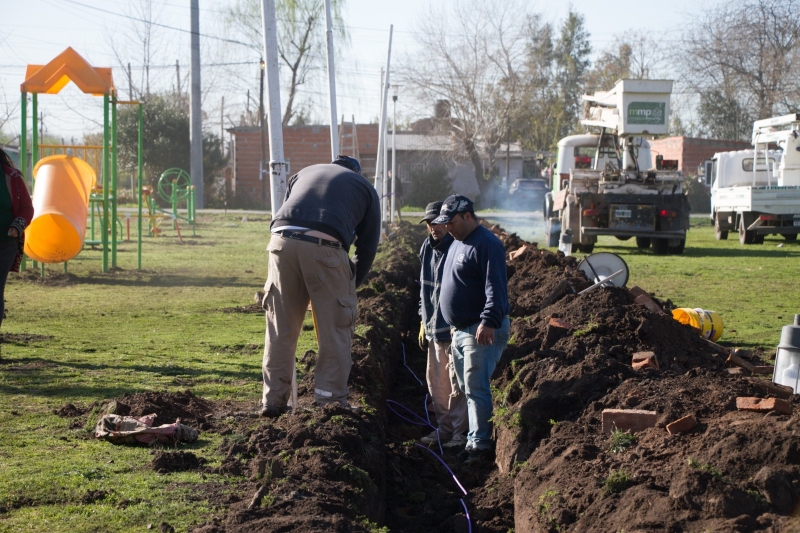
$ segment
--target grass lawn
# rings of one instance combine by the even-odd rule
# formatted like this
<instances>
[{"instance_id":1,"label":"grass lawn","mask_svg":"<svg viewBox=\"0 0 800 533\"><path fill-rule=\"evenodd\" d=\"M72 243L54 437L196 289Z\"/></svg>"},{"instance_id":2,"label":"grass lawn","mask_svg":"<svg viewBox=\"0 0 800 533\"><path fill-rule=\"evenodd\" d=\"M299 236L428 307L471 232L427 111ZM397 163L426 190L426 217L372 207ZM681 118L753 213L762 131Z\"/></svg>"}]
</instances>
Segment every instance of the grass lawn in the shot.
<instances>
[{"instance_id":1,"label":"grass lawn","mask_svg":"<svg viewBox=\"0 0 800 533\"><path fill-rule=\"evenodd\" d=\"M145 390L181 391L190 388L199 396L248 402L255 408L260 399L260 370L265 320L261 314L225 312L219 310L249 305L266 278L268 223L266 215L200 215L197 237L185 237L181 246L171 230L165 236L145 241L142 272L136 272L136 243L121 244L118 272L100 274L100 252L87 249L69 264L70 279L65 282L60 264L47 267L50 280L43 283L12 275L6 293L8 315L1 332L16 335L2 346L4 363L0 367L0 531L140 531L166 520L180 532L208 519L215 512L202 497L203 490L230 491L226 478L195 472L155 474L149 466L151 451L144 447L116 446L90 438L97 416L91 416L84 427L70 428L70 421L53 413L66 404L86 405ZM726 323L721 343L775 350L782 327L799 311L800 289L796 283L800 245L769 237L764 245L742 247L735 238L717 243L709 225L699 219L690 232L684 256L657 256L636 249L634 242L602 237L595 250L619 253L630 266L630 282L678 305L716 310ZM216 452L220 436L206 433L188 448L214 466L223 458ZM503 225L527 238L543 242L541 230L530 222L498 219ZM313 331L304 331L297 353L315 348ZM92 491L106 491L106 497L91 503L80 503Z\"/></svg>"}]
</instances>

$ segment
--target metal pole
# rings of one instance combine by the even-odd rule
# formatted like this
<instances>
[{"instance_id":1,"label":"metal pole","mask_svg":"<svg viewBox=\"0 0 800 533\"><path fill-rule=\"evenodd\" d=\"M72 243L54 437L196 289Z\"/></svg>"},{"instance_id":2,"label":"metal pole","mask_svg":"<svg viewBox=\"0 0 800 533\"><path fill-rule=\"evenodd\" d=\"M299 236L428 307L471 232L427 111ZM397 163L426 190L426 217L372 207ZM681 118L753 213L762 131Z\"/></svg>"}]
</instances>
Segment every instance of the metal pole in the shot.
<instances>
[{"instance_id":1,"label":"metal pole","mask_svg":"<svg viewBox=\"0 0 800 533\"><path fill-rule=\"evenodd\" d=\"M190 133L191 147L190 170L192 184L197 192L198 197L197 201L200 208L204 207L203 156L202 121L201 96L199 25L199 9L198 0L191 0L191 96Z\"/></svg>"},{"instance_id":2,"label":"metal pole","mask_svg":"<svg viewBox=\"0 0 800 533\"><path fill-rule=\"evenodd\" d=\"M267 174L266 165L268 160L267 155L265 124L264 99L264 88L266 64L262 58L260 65L260 79L259 102L259 118L258 122L259 126L261 146L261 158L259 166L259 179L261 182L261 198L262 202L266 207L267 199L267 180L266 178Z\"/></svg>"},{"instance_id":3,"label":"metal pole","mask_svg":"<svg viewBox=\"0 0 800 533\"><path fill-rule=\"evenodd\" d=\"M31 96L32 100L32 120L31 124L32 140L31 168L32 174L38 160L38 151L39 141L38 134L39 132L37 123L38 121L38 94L33 92Z\"/></svg>"},{"instance_id":4,"label":"metal pole","mask_svg":"<svg viewBox=\"0 0 800 533\"><path fill-rule=\"evenodd\" d=\"M275 12L275 0L262 0L262 16L264 43L264 55L266 62L266 73L268 93L268 121L269 131L271 207L272 215L276 213L282 204L286 190L286 182L280 102L279 67L278 59L277 30Z\"/></svg>"},{"instance_id":5,"label":"metal pole","mask_svg":"<svg viewBox=\"0 0 800 533\"><path fill-rule=\"evenodd\" d=\"M102 255L102 272L108 272L109 268L108 261L108 246L109 216L109 144L109 95L104 94L103 99L104 112L103 135L103 150L102 173L103 203L102 201L103 211L101 229Z\"/></svg>"},{"instance_id":6,"label":"metal pole","mask_svg":"<svg viewBox=\"0 0 800 533\"><path fill-rule=\"evenodd\" d=\"M138 231L137 254L137 269L142 270L142 256L143 206L143 105L140 101L138 108L138 138L137 161L138 206Z\"/></svg>"},{"instance_id":7,"label":"metal pole","mask_svg":"<svg viewBox=\"0 0 800 533\"><path fill-rule=\"evenodd\" d=\"M391 181L391 203L390 220L393 225L395 221L396 201L396 179L397 181L396 172L396 109L397 95L393 94L393 117L392 140L392 165L391 172L392 176Z\"/></svg>"},{"instance_id":8,"label":"metal pole","mask_svg":"<svg viewBox=\"0 0 800 533\"><path fill-rule=\"evenodd\" d=\"M374 184L380 199L383 189L382 171L383 155L383 130L381 127L384 117L383 116L383 102L384 94L385 72L384 68L382 66L380 79L381 87L381 94L380 99L381 107L380 111L378 145L377 144L376 158L375 177ZM383 216L381 216L381 229L383 226Z\"/></svg>"},{"instance_id":9,"label":"metal pole","mask_svg":"<svg viewBox=\"0 0 800 533\"><path fill-rule=\"evenodd\" d=\"M20 145L20 168L23 178L27 179L27 92L21 92L21 122ZM31 178L31 184L33 183Z\"/></svg>"},{"instance_id":10,"label":"metal pole","mask_svg":"<svg viewBox=\"0 0 800 533\"><path fill-rule=\"evenodd\" d=\"M327 62L327 66L329 81L330 114L331 122L330 128L331 140L332 160L335 160L339 153L339 145L337 115L335 80L334 49L333 41L332 22L330 0L325 0L326 18L326 23L327 27L326 34Z\"/></svg>"},{"instance_id":11,"label":"metal pole","mask_svg":"<svg viewBox=\"0 0 800 533\"><path fill-rule=\"evenodd\" d=\"M380 129L380 135L382 139L379 143L379 153L378 157L382 157L383 169L382 191L378 191L381 196L381 220L382 234L385 232L384 229L386 219L387 199L387 195L386 176L387 172L386 163L387 147L385 138L386 134L387 106L389 83L390 85L390 72L391 52L393 29L393 25L390 25L386 70L382 94L382 102Z\"/></svg>"},{"instance_id":12,"label":"metal pole","mask_svg":"<svg viewBox=\"0 0 800 533\"><path fill-rule=\"evenodd\" d=\"M117 199L118 179L117 156L117 99L115 95L111 102L111 189L110 193L111 209L111 267L117 268L117 236L116 232L117 214Z\"/></svg>"}]
</instances>

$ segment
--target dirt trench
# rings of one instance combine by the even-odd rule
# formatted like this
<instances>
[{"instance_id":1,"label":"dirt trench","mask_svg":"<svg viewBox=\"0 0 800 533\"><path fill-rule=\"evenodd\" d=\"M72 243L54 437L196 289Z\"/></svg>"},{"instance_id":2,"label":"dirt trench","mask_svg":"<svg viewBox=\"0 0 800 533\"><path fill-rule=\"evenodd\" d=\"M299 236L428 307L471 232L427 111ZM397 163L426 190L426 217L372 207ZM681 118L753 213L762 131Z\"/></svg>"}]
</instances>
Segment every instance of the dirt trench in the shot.
<instances>
[{"instance_id":1,"label":"dirt trench","mask_svg":"<svg viewBox=\"0 0 800 533\"><path fill-rule=\"evenodd\" d=\"M386 399L397 401L425 419L425 356L416 346L418 286L418 247L424 235L408 224L381 247L382 257L359 292L359 314L354 342L350 402L362 406L361 414L334 407L313 407L313 352L301 362L300 409L273 421L249 418L236 402L215 403L192 397L190 392L164 396L166 403L138 395L118 399L119 409L135 415L156 407L203 429L227 436L220 449L226 459L213 469L184 456L155 456L154 470L197 468L246 479L229 492L211 484L196 491L223 511L196 532L283 531L346 531L467 532L466 505L474 532L655 531L800 531L800 443L797 395L788 398L795 414L738 412L736 396L774 397L765 378L732 371L725 364L726 357L668 315L673 304L655 300L655 309L634 303L634 294L623 288L604 288L579 296L563 288L567 285L578 291L591 285L572 258L544 250L493 227L507 247L513 338L494 374L496 461L463 467L449 450L442 455L468 493L465 497L438 459L415 442L430 429L408 424L386 408ZM658 413L656 426L622 437L603 434L600 426L603 409L646 409ZM693 415L698 426L685 434L669 435L664 426L686 415ZM652 350L659 368L632 369L632 354Z\"/></svg>"}]
</instances>

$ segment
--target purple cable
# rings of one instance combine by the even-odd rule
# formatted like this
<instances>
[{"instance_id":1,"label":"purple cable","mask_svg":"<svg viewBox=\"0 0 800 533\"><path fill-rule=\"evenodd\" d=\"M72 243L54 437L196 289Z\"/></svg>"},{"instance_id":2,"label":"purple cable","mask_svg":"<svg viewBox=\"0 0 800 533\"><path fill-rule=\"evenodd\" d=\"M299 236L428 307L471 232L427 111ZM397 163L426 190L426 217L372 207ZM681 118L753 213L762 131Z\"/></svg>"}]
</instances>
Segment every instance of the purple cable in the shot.
<instances>
[{"instance_id":1,"label":"purple cable","mask_svg":"<svg viewBox=\"0 0 800 533\"><path fill-rule=\"evenodd\" d=\"M471 521L467 507L463 499L463 497L460 501L464 509L468 525L468 533L472 533L472 526Z\"/></svg>"},{"instance_id":2,"label":"purple cable","mask_svg":"<svg viewBox=\"0 0 800 533\"><path fill-rule=\"evenodd\" d=\"M445 467L452 477L465 496L468 494L453 472L440 456L428 448L417 443L415 445L427 451L437 458L441 464Z\"/></svg>"},{"instance_id":3,"label":"purple cable","mask_svg":"<svg viewBox=\"0 0 800 533\"><path fill-rule=\"evenodd\" d=\"M391 400L387 400L387 405L391 411L401 418L413 424L423 426L427 426L434 430L436 429L421 417L403 405L395 401ZM391 403L401 408L412 415L421 422L416 422L407 418L399 413L393 408L392 409Z\"/></svg>"},{"instance_id":4,"label":"purple cable","mask_svg":"<svg viewBox=\"0 0 800 533\"><path fill-rule=\"evenodd\" d=\"M424 386L423 382L418 378L411 368L407 365L406 360L406 353L404 345L404 343L401 343L402 350L403 356L403 364L417 381L421 386Z\"/></svg>"}]
</instances>

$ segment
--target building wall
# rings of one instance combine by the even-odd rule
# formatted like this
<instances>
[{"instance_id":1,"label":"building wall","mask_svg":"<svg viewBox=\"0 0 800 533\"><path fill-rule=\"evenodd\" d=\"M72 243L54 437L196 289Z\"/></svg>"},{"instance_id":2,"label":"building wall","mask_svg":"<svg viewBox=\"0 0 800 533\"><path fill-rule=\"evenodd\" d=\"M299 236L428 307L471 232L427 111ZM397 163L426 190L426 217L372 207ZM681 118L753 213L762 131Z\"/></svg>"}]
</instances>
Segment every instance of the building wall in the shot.
<instances>
[{"instance_id":1,"label":"building wall","mask_svg":"<svg viewBox=\"0 0 800 533\"><path fill-rule=\"evenodd\" d=\"M237 195L247 195L260 199L269 197L269 181L263 184L259 177L259 169L261 158L261 134L258 128L237 128L230 129L233 138L234 150L233 171ZM289 164L290 175L312 164L331 163L330 126L319 126L292 126L283 128L284 158ZM357 124L356 129L360 160L364 176L373 176L375 171L378 137L378 125L370 124ZM352 141L346 137L340 147L340 153L352 155ZM269 157L268 135L265 141L267 158ZM350 128L345 125L345 133L350 134Z\"/></svg>"},{"instance_id":2,"label":"building wall","mask_svg":"<svg viewBox=\"0 0 800 533\"><path fill-rule=\"evenodd\" d=\"M653 167L655 167L655 157L660 154L665 159L677 159L680 170L686 175L697 175L697 168L704 160L709 159L717 152L732 151L753 148L750 143L739 141L731 141L710 139L692 138L680 136L649 141L653 160Z\"/></svg>"}]
</instances>

